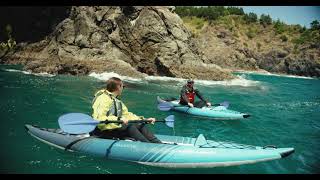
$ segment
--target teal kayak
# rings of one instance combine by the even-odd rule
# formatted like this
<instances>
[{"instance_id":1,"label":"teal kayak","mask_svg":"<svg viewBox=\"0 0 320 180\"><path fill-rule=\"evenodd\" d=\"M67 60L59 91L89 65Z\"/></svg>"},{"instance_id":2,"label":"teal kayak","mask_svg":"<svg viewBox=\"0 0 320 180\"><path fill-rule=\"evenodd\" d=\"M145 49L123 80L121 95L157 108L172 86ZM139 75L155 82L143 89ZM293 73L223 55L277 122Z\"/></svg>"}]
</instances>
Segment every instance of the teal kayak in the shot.
<instances>
[{"instance_id":1,"label":"teal kayak","mask_svg":"<svg viewBox=\"0 0 320 180\"><path fill-rule=\"evenodd\" d=\"M293 153L295 148L277 148L273 146L267 146L263 147L240 144L229 142L223 142L210 140L206 140L201 134L196 138L178 136L156 135L164 144L158 144L141 142L126 139L122 140L116 139L104 139L92 136L88 134L74 135L66 133L59 129L52 129L42 128L31 125L25 125L27 132L33 137L51 146L61 149L73 152L77 152L104 158L109 159L133 162L152 166L172 168L202 168L241 165L273 160L283 158Z\"/></svg>"},{"instance_id":2,"label":"teal kayak","mask_svg":"<svg viewBox=\"0 0 320 180\"><path fill-rule=\"evenodd\" d=\"M250 115L248 114L228 109L227 108L223 106L207 107L199 108L195 107L191 108L188 106L179 104L179 100L166 101L158 96L157 99L158 104L163 103L170 103L168 104L172 107L171 109L175 111L184 113L197 116L203 117L207 117L211 119L224 119L222 120L231 119L229 120L236 119L241 119L250 117Z\"/></svg>"}]
</instances>

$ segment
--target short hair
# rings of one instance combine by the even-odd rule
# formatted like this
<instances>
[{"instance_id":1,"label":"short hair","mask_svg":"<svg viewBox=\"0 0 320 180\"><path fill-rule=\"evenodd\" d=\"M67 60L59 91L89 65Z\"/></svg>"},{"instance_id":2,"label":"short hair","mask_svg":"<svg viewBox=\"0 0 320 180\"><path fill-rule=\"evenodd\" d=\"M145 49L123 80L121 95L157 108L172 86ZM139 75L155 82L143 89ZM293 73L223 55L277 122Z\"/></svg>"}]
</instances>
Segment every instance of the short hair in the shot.
<instances>
[{"instance_id":1,"label":"short hair","mask_svg":"<svg viewBox=\"0 0 320 180\"><path fill-rule=\"evenodd\" d=\"M190 80L187 80L187 84L188 83L194 84L194 81L192 79L188 79Z\"/></svg>"},{"instance_id":2,"label":"short hair","mask_svg":"<svg viewBox=\"0 0 320 180\"><path fill-rule=\"evenodd\" d=\"M111 78L107 80L106 84L106 88L109 92L113 92L117 90L118 88L118 84L119 86L122 81L120 78L115 77L111 77Z\"/></svg>"}]
</instances>

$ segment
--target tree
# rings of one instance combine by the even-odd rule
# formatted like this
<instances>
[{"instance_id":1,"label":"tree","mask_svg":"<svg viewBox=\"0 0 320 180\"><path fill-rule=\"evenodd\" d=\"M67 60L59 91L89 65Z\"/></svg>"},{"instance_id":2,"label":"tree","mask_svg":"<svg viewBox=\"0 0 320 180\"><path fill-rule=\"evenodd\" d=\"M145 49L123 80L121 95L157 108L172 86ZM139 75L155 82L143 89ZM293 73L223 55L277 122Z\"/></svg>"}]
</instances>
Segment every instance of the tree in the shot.
<instances>
[{"instance_id":1,"label":"tree","mask_svg":"<svg viewBox=\"0 0 320 180\"><path fill-rule=\"evenodd\" d=\"M267 25L271 25L272 24L272 20L270 16L268 15L262 14L260 17L260 24L262 24L265 28Z\"/></svg>"},{"instance_id":2,"label":"tree","mask_svg":"<svg viewBox=\"0 0 320 180\"><path fill-rule=\"evenodd\" d=\"M243 10L243 8L233 7L227 7L226 10L229 14L238 15L244 15L245 14Z\"/></svg>"},{"instance_id":3,"label":"tree","mask_svg":"<svg viewBox=\"0 0 320 180\"><path fill-rule=\"evenodd\" d=\"M314 30L320 30L320 25L318 21L316 20L312 21L310 24L311 28L309 29Z\"/></svg>"},{"instance_id":4,"label":"tree","mask_svg":"<svg viewBox=\"0 0 320 180\"><path fill-rule=\"evenodd\" d=\"M249 24L249 23L253 23L257 22L258 17L257 16L255 13L248 13L250 14L245 14L243 17L245 21L245 22Z\"/></svg>"}]
</instances>

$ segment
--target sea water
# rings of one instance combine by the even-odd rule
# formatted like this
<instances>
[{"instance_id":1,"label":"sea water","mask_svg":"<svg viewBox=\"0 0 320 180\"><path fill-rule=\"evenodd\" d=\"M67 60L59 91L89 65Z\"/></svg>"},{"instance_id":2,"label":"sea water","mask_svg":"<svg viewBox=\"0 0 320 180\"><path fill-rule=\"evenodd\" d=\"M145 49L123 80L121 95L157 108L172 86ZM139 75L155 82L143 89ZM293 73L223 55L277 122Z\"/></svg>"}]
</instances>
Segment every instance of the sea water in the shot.
<instances>
[{"instance_id":1,"label":"sea water","mask_svg":"<svg viewBox=\"0 0 320 180\"><path fill-rule=\"evenodd\" d=\"M95 92L105 86L105 80L113 76L120 76L114 73L92 73L88 76L51 75L44 72L36 74L21 70L20 66L0 65L0 72L1 145L0 152L1 160L0 173L72 173L76 174L85 173L136 174L191 173L207 173L211 174L222 173L233 174L237 173L246 174L262 173L267 174L311 174L320 172L320 79L291 76L282 76L270 74L237 73L238 79L229 81L210 81L196 80L195 85L213 104L226 101L230 103L229 109L250 114L249 118L235 121L219 120L212 120L191 116L177 112L164 112L157 109L156 96L166 98L173 97L178 98L180 90L187 80L179 78L157 77L151 76L140 79L121 76L126 86L123 92L122 99L132 113L146 117L164 118L172 114L175 115L175 129L168 127L163 123L148 125L153 132L157 134L197 137L201 133L208 139L260 146L273 145L280 147L294 147L296 152L283 159L238 166L195 169L170 169L148 166L124 161L108 160L78 153L65 152L40 142L29 135L24 128L24 124L32 124L47 128L60 128L56 120L65 113L76 112L92 114L91 103Z\"/></svg>"}]
</instances>

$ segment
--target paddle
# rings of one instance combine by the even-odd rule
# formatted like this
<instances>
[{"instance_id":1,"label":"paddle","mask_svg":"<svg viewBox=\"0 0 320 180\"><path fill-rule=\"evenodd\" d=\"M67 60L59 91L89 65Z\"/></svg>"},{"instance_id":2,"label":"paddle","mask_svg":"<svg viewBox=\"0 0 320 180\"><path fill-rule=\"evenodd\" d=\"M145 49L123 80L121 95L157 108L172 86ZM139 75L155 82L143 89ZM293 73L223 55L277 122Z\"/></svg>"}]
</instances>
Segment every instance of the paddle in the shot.
<instances>
[{"instance_id":1,"label":"paddle","mask_svg":"<svg viewBox=\"0 0 320 180\"><path fill-rule=\"evenodd\" d=\"M212 106L224 106L226 108L230 107L229 106L229 102L227 101L225 101L219 104L215 104Z\"/></svg>"},{"instance_id":2,"label":"paddle","mask_svg":"<svg viewBox=\"0 0 320 180\"><path fill-rule=\"evenodd\" d=\"M173 105L168 102L163 102L158 104L158 109L162 111L168 111L170 110L175 106ZM213 104L213 106L225 106L223 107L227 108L229 107L229 103L228 101L224 101L224 102L217 104Z\"/></svg>"},{"instance_id":3,"label":"paddle","mask_svg":"<svg viewBox=\"0 0 320 180\"><path fill-rule=\"evenodd\" d=\"M123 121L101 121L95 120L90 116L86 114L80 113L69 113L63 115L59 117L58 122L61 129L65 132L72 134L81 134L88 133L94 130L97 125L103 123L123 123ZM175 116L171 115L162 120L157 120L154 122L165 122L166 125L173 128L174 126L174 117ZM131 120L133 121L129 121L129 123L150 122L151 121L145 120Z\"/></svg>"}]
</instances>

